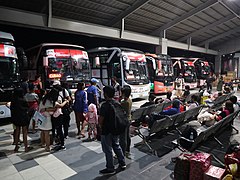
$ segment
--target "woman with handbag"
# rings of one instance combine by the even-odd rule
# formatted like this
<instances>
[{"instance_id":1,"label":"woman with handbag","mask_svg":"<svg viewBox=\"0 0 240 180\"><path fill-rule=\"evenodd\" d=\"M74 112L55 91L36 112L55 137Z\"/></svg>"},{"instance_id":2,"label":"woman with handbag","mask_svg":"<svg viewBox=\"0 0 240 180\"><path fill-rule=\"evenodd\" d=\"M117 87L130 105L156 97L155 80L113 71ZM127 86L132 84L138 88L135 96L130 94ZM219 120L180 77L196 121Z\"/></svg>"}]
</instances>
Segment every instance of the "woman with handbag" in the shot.
<instances>
[{"instance_id":1,"label":"woman with handbag","mask_svg":"<svg viewBox=\"0 0 240 180\"><path fill-rule=\"evenodd\" d=\"M55 92L53 89L50 91L45 95L40 103L39 108L40 112L45 118L44 122L40 122L43 123L41 127L40 125L39 128L41 131L41 141L42 147L45 147L45 149L48 153L50 150L50 131L52 130L52 126L51 117L55 110L54 105L55 98L54 100L54 98Z\"/></svg>"}]
</instances>

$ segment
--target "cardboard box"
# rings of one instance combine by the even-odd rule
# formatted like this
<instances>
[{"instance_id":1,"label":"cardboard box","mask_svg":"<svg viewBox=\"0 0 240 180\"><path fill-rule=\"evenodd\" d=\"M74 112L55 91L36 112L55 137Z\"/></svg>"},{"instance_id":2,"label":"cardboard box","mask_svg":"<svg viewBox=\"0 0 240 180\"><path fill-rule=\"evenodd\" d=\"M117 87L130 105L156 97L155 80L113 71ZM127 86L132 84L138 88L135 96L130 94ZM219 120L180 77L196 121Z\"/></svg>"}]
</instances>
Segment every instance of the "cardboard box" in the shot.
<instances>
[{"instance_id":1,"label":"cardboard box","mask_svg":"<svg viewBox=\"0 0 240 180\"><path fill-rule=\"evenodd\" d=\"M220 180L224 177L225 173L225 169L221 168L211 165L208 170L204 173L204 177L203 180Z\"/></svg>"}]
</instances>

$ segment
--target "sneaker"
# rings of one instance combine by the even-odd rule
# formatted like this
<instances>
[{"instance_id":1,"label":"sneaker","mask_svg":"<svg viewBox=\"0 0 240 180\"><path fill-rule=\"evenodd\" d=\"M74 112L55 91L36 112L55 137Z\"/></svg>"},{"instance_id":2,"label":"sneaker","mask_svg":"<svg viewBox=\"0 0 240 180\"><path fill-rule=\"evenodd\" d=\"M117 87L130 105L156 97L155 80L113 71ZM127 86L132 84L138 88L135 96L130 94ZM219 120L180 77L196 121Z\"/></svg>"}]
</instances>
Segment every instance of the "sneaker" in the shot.
<instances>
[{"instance_id":1,"label":"sneaker","mask_svg":"<svg viewBox=\"0 0 240 180\"><path fill-rule=\"evenodd\" d=\"M131 159L131 155L129 151L128 153L126 150L125 155L125 157L129 159Z\"/></svg>"},{"instance_id":2,"label":"sneaker","mask_svg":"<svg viewBox=\"0 0 240 180\"><path fill-rule=\"evenodd\" d=\"M66 150L66 147L65 146L61 146L61 150Z\"/></svg>"},{"instance_id":3,"label":"sneaker","mask_svg":"<svg viewBox=\"0 0 240 180\"><path fill-rule=\"evenodd\" d=\"M115 172L115 170L114 169L110 170L112 169L106 169L108 168L101 170L98 172L103 175L112 174L116 173Z\"/></svg>"},{"instance_id":4,"label":"sneaker","mask_svg":"<svg viewBox=\"0 0 240 180\"><path fill-rule=\"evenodd\" d=\"M125 170L126 168L126 164L122 164L120 166L119 164L119 168L122 170Z\"/></svg>"},{"instance_id":5,"label":"sneaker","mask_svg":"<svg viewBox=\"0 0 240 180\"><path fill-rule=\"evenodd\" d=\"M69 137L70 136L65 136L65 139L68 139Z\"/></svg>"}]
</instances>

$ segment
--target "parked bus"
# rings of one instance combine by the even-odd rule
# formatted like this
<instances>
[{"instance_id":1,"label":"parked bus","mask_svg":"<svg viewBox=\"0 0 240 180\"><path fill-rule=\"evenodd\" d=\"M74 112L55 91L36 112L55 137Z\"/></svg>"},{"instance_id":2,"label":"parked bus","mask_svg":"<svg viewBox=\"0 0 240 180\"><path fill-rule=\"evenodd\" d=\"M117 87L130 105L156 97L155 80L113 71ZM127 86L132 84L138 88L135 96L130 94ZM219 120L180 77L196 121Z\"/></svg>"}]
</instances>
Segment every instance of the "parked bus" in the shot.
<instances>
[{"instance_id":1,"label":"parked bus","mask_svg":"<svg viewBox=\"0 0 240 180\"><path fill-rule=\"evenodd\" d=\"M20 78L19 69L18 59L15 46L14 45L14 40L13 36L9 33L1 32L0 30L0 123L5 122L9 120L11 116L10 109L9 107L12 96L13 91L16 86L18 86Z\"/></svg>"},{"instance_id":2,"label":"parked bus","mask_svg":"<svg viewBox=\"0 0 240 180\"><path fill-rule=\"evenodd\" d=\"M185 83L185 87L187 85L189 85L190 88L193 89L197 87L197 79L196 70L194 64L192 60L188 58L176 57L174 57L172 58L173 62L174 76L177 77L179 77L181 74L184 79Z\"/></svg>"},{"instance_id":3,"label":"parked bus","mask_svg":"<svg viewBox=\"0 0 240 180\"><path fill-rule=\"evenodd\" d=\"M148 72L146 63L146 59L144 53L138 50L123 48L114 47L110 48L100 48L100 47L88 51L89 55L92 72L92 77L96 78L96 79L100 80L99 84L100 88L102 88L107 85L111 85L111 77L116 76L117 80L121 86L128 85L131 87L132 91L131 98L148 98L150 91L150 84L148 78Z\"/></svg>"},{"instance_id":4,"label":"parked bus","mask_svg":"<svg viewBox=\"0 0 240 180\"><path fill-rule=\"evenodd\" d=\"M165 93L173 90L173 84L174 80L173 71L173 67L171 58L169 55L157 54L152 54L146 53L145 55L146 57L149 75L149 79L151 82L151 91L155 92L154 93L154 94Z\"/></svg>"},{"instance_id":5,"label":"parked bus","mask_svg":"<svg viewBox=\"0 0 240 180\"><path fill-rule=\"evenodd\" d=\"M202 60L204 59L198 58L190 58L192 59L196 69L196 73L198 81L198 86L203 86L209 74L213 72L213 64L210 62Z\"/></svg>"},{"instance_id":6,"label":"parked bus","mask_svg":"<svg viewBox=\"0 0 240 180\"><path fill-rule=\"evenodd\" d=\"M78 82L83 81L89 82L91 74L90 70L90 66L87 52L85 51L84 47L76 45L65 44L51 43L44 43L30 49L26 50L26 54L28 59L28 67L23 70L26 74L27 73L30 80L34 80L34 79L37 74L41 75L43 84L43 88L49 88L54 80L57 79L63 82L67 82L71 90L76 90Z\"/></svg>"}]
</instances>

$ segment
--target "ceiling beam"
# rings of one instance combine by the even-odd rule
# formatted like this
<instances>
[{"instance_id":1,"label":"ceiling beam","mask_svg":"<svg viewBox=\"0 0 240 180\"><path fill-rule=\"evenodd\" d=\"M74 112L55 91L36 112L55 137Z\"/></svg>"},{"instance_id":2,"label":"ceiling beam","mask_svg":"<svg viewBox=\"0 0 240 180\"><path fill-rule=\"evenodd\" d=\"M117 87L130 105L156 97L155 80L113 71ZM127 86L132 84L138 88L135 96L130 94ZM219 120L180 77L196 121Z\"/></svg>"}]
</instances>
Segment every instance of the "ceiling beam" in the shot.
<instances>
[{"instance_id":1,"label":"ceiling beam","mask_svg":"<svg viewBox=\"0 0 240 180\"><path fill-rule=\"evenodd\" d=\"M148 3L151 0L139 0L135 1L133 5L129 6L126 10L121 13L107 24L107 25L111 27L113 26L120 21L121 21L121 19L125 18L140 8L144 5Z\"/></svg>"},{"instance_id":2,"label":"ceiling beam","mask_svg":"<svg viewBox=\"0 0 240 180\"><path fill-rule=\"evenodd\" d=\"M232 3L234 2L232 2L228 0L229 1L223 0L219 2L221 3L221 4L233 14L237 17L240 18L239 16L240 12L238 8L236 8L236 6Z\"/></svg>"},{"instance_id":3,"label":"ceiling beam","mask_svg":"<svg viewBox=\"0 0 240 180\"><path fill-rule=\"evenodd\" d=\"M151 35L159 35L160 32L164 30L166 30L174 26L191 17L202 11L203 11L208 8L212 6L213 6L219 2L219 0L208 0L207 2L203 3L195 8L184 14L182 16L178 17L175 19L160 27L151 33Z\"/></svg>"},{"instance_id":4,"label":"ceiling beam","mask_svg":"<svg viewBox=\"0 0 240 180\"><path fill-rule=\"evenodd\" d=\"M240 27L237 27L233 29L225 32L223 33L213 37L209 39L198 44L200 46L202 46L206 44L207 43L209 43L225 37L235 33L240 32Z\"/></svg>"},{"instance_id":5,"label":"ceiling beam","mask_svg":"<svg viewBox=\"0 0 240 180\"><path fill-rule=\"evenodd\" d=\"M6 9L6 7L0 7L0 24L6 24L23 27L38 29L43 29L51 31L65 32L74 34L89 35L96 37L108 38L110 39L128 41L143 43L159 46L160 44L159 37L156 37L128 31L120 31L119 29L87 23L66 20L55 17L52 17L51 23L51 27L48 27L46 21L46 15L40 14L24 11L19 11L11 9ZM218 53L216 50L206 49L202 47L192 46L188 50L188 45L184 43L180 43L172 40L167 40L168 44L168 47L204 53L208 54L217 55Z\"/></svg>"},{"instance_id":6,"label":"ceiling beam","mask_svg":"<svg viewBox=\"0 0 240 180\"><path fill-rule=\"evenodd\" d=\"M237 17L233 14L231 14L227 16L212 23L200 29L189 34L188 35L178 39L179 40L176 40L181 42L186 40L190 37L195 37L204 32L208 31L208 30L213 28L221 24L223 24L223 23L233 19Z\"/></svg>"}]
</instances>

